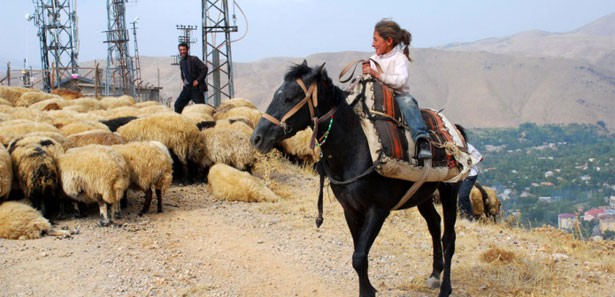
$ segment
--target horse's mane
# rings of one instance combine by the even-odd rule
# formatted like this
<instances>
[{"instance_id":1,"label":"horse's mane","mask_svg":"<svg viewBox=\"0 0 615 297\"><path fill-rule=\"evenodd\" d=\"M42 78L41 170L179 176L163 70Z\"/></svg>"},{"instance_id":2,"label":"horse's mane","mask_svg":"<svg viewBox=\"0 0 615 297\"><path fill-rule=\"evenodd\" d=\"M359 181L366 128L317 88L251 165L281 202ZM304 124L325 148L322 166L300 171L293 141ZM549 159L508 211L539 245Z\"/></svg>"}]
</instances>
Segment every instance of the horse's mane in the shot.
<instances>
[{"instance_id":1,"label":"horse's mane","mask_svg":"<svg viewBox=\"0 0 615 297\"><path fill-rule=\"evenodd\" d=\"M313 74L312 79L316 80L319 84L319 93L323 93L322 91L332 92L332 97L334 101L330 103L334 105L338 105L342 101L344 101L348 93L342 90L338 87L334 85L331 79L324 68L324 64L320 67L315 69L310 67L305 62L301 64L295 64L289 67L289 71L285 74L284 79L286 81L291 81L309 74Z\"/></svg>"},{"instance_id":2,"label":"horse's mane","mask_svg":"<svg viewBox=\"0 0 615 297\"><path fill-rule=\"evenodd\" d=\"M467 134L466 129L462 126L458 124L455 124L455 126L467 143L468 141L469 143L468 137L467 139Z\"/></svg>"}]
</instances>

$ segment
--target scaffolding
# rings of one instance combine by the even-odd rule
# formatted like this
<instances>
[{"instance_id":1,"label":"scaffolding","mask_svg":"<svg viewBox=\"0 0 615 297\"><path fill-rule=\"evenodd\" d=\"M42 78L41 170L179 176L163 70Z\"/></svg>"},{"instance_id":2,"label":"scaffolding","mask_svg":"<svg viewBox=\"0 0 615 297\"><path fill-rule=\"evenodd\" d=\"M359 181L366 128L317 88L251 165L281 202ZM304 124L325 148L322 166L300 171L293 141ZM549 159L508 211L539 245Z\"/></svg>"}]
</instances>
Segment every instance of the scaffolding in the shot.
<instances>
[{"instance_id":1,"label":"scaffolding","mask_svg":"<svg viewBox=\"0 0 615 297\"><path fill-rule=\"evenodd\" d=\"M78 44L76 20L76 15L72 8L70 0L33 0L35 7L35 12L33 16L27 15L28 20L32 20L38 28L38 35L40 43L41 57L41 65L43 90L49 91L78 76Z\"/></svg>"},{"instance_id":2,"label":"scaffolding","mask_svg":"<svg viewBox=\"0 0 615 297\"><path fill-rule=\"evenodd\" d=\"M125 94L136 97L136 93L132 61L128 48L129 38L129 34L126 26L125 13L125 4L127 0L107 0L108 31L105 32L107 38L104 42L108 44L107 61L105 77L105 94L109 96L123 95Z\"/></svg>"},{"instance_id":3,"label":"scaffolding","mask_svg":"<svg viewBox=\"0 0 615 297\"><path fill-rule=\"evenodd\" d=\"M237 32L237 26L231 26L229 20L228 0L202 0L202 27L203 61L206 61L209 69L207 83L210 91L206 95L207 103L211 97L215 106L219 106L223 97L229 99L234 97L231 45L230 32Z\"/></svg>"}]
</instances>

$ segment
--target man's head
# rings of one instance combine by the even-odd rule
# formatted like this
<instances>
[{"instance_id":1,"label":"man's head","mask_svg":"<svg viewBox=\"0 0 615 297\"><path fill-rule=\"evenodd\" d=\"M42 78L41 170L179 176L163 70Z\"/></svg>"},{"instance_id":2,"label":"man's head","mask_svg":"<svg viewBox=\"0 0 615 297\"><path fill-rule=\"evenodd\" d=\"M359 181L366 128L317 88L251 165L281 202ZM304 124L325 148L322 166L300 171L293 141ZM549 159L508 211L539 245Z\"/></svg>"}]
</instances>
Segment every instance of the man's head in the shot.
<instances>
[{"instance_id":1,"label":"man's head","mask_svg":"<svg viewBox=\"0 0 615 297\"><path fill-rule=\"evenodd\" d=\"M178 46L179 53L181 57L181 58L185 58L188 54L189 50L189 45L185 42L180 42Z\"/></svg>"}]
</instances>

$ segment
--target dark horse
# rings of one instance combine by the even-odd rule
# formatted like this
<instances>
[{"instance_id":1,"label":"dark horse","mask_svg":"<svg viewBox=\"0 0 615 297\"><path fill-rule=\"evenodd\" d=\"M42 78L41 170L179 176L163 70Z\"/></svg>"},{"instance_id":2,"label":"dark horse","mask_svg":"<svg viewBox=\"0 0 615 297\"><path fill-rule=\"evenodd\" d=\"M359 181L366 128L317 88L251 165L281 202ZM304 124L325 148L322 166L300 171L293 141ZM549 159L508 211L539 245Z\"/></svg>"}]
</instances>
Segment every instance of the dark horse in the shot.
<instances>
[{"instance_id":1,"label":"dark horse","mask_svg":"<svg viewBox=\"0 0 615 297\"><path fill-rule=\"evenodd\" d=\"M331 187L337 199L343 208L346 221L352 235L354 246L352 264L359 277L360 296L375 296L376 290L370 282L368 275L368 254L373 243L390 212L412 185L412 182L384 177L371 170L372 166L367 140L361 128L358 117L345 99L348 94L334 85L324 69L324 65L313 69L305 61L300 65L293 66L285 76L284 81L275 93L266 113L257 125L251 138L251 142L257 150L264 153L270 151L277 142L290 137L314 123L316 141L321 145L323 167L331 181ZM432 272L427 282L433 288L440 286L440 296L449 296L452 291L450 277L451 260L455 249L455 233L454 226L456 221L458 184L432 182L423 184L418 190L400 209L404 209L417 206L420 213L426 221L432 238L433 250ZM444 232L441 240L441 219L432 202L431 195L437 188L440 192L444 219ZM440 285L440 274L444 271L443 279ZM336 122L329 125L334 117ZM346 182L333 183L333 180Z\"/></svg>"}]
</instances>

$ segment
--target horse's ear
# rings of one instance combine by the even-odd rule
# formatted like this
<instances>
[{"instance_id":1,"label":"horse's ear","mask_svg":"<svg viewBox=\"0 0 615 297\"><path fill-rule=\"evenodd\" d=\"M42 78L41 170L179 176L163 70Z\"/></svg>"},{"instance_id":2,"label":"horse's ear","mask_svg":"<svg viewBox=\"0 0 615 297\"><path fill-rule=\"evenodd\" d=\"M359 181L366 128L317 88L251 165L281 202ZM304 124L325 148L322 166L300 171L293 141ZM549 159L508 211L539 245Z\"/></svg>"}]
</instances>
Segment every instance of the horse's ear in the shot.
<instances>
[{"instance_id":1,"label":"horse's ear","mask_svg":"<svg viewBox=\"0 0 615 297\"><path fill-rule=\"evenodd\" d=\"M304 66L308 66L307 61L308 60L304 59L301 65Z\"/></svg>"}]
</instances>

